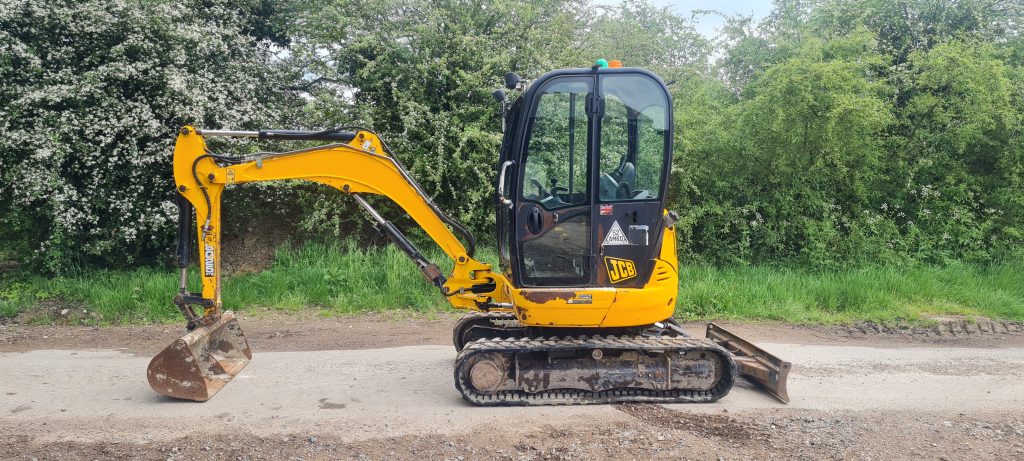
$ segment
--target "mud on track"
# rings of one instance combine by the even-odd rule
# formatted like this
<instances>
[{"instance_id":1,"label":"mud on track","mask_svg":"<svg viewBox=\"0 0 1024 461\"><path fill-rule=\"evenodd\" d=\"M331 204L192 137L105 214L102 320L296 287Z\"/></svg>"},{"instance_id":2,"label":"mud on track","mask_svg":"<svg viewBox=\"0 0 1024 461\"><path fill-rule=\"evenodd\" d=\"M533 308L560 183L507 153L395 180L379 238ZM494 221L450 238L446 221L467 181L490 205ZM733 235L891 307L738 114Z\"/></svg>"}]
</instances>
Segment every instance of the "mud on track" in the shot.
<instances>
[{"instance_id":1,"label":"mud on track","mask_svg":"<svg viewBox=\"0 0 1024 461\"><path fill-rule=\"evenodd\" d=\"M87 327L0 327L0 442L0 459L292 459L631 459L869 459L1024 459L1024 333L993 331L958 336L744 324L729 326L795 364L789 388L794 402L785 407L744 384L718 403L703 405L632 405L541 408L475 408L464 404L450 380L454 351L448 343L452 318L390 320L376 316L325 320L277 316L241 320L256 354L251 365L209 403L176 402L153 394L143 374L149 357L178 334L176 327L154 326L94 330Z\"/></svg>"}]
</instances>

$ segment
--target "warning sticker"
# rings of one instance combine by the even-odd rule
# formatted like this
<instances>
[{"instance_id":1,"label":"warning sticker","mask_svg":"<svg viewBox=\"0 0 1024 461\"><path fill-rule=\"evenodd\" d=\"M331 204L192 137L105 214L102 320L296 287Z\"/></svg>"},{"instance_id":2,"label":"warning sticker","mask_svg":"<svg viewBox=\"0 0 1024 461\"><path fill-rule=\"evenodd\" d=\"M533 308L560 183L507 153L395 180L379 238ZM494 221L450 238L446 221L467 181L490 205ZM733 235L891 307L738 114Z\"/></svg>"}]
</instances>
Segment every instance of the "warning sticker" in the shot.
<instances>
[{"instance_id":1,"label":"warning sticker","mask_svg":"<svg viewBox=\"0 0 1024 461\"><path fill-rule=\"evenodd\" d=\"M617 221L615 221L607 233L603 243L604 246L617 245L630 245L630 242Z\"/></svg>"}]
</instances>

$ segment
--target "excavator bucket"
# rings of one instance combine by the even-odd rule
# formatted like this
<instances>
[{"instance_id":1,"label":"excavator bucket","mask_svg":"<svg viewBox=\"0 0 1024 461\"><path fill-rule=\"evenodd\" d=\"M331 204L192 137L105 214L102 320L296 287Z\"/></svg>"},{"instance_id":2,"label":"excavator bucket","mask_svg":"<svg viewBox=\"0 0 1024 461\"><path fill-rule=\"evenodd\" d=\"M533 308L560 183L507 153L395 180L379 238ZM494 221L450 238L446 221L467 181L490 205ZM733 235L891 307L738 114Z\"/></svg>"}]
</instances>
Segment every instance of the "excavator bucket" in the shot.
<instances>
[{"instance_id":1,"label":"excavator bucket","mask_svg":"<svg viewBox=\"0 0 1024 461\"><path fill-rule=\"evenodd\" d=\"M787 387L788 375L792 366L790 362L784 361L721 327L711 322L707 328L706 337L722 346L733 354L740 374L749 380L759 385L783 403L790 403Z\"/></svg>"},{"instance_id":2,"label":"excavator bucket","mask_svg":"<svg viewBox=\"0 0 1024 461\"><path fill-rule=\"evenodd\" d=\"M249 362L252 356L248 343L233 313L229 311L221 314L219 320L208 325L199 326L170 345L151 360L148 369L148 379L151 386L158 393L175 398L198 401L205 401L209 399L237 375Z\"/></svg>"}]
</instances>

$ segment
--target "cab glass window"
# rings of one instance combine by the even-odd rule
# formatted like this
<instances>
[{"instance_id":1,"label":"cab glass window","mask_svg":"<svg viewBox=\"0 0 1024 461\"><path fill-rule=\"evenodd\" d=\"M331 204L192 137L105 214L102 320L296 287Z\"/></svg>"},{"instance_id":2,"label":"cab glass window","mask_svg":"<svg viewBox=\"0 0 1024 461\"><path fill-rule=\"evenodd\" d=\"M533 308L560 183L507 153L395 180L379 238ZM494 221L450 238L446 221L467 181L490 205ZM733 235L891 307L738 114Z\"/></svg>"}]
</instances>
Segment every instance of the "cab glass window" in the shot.
<instances>
[{"instance_id":1,"label":"cab glass window","mask_svg":"<svg viewBox=\"0 0 1024 461\"><path fill-rule=\"evenodd\" d=\"M546 84L539 92L538 103L531 119L531 129L527 146L524 172L520 191L523 199L538 202L546 209L555 209L588 203L587 172L587 128L586 99L592 88L591 78L557 78Z\"/></svg>"},{"instance_id":2,"label":"cab glass window","mask_svg":"<svg viewBox=\"0 0 1024 461\"><path fill-rule=\"evenodd\" d=\"M670 154L667 150L668 143L669 103L662 86L646 75L602 75L601 96L604 100L604 114L600 122L600 151L599 188L601 201L655 200L659 198L662 187L663 172Z\"/></svg>"}]
</instances>

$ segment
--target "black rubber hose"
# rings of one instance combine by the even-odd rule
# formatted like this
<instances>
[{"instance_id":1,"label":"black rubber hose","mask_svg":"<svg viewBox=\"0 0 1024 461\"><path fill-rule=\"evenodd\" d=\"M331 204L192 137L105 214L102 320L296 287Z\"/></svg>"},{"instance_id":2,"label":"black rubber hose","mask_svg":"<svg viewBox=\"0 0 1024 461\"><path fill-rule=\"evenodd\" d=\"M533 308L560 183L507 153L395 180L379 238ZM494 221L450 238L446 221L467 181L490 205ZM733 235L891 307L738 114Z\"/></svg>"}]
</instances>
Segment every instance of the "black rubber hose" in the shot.
<instances>
[{"instance_id":1,"label":"black rubber hose","mask_svg":"<svg viewBox=\"0 0 1024 461\"><path fill-rule=\"evenodd\" d=\"M467 254L471 258L475 256L475 237L464 227L459 223L448 216L434 204L430 198L426 196L426 201L431 208L443 222L449 225L466 240ZM417 190L422 191L423 190L415 180L415 179L407 175L408 180L412 182ZM398 159L391 155L392 159L399 167L403 171L407 171Z\"/></svg>"},{"instance_id":2,"label":"black rubber hose","mask_svg":"<svg viewBox=\"0 0 1024 461\"><path fill-rule=\"evenodd\" d=\"M200 161L205 158L212 158L214 154L205 154L197 157L193 163L191 169L193 177L204 197L207 208L207 222L209 222L212 211L212 203L205 185L202 184L197 173L197 166Z\"/></svg>"},{"instance_id":3,"label":"black rubber hose","mask_svg":"<svg viewBox=\"0 0 1024 461\"><path fill-rule=\"evenodd\" d=\"M434 204L430 198L426 196L426 201L431 208L439 217L442 221L450 226L465 239L467 248L467 255L471 258L475 256L475 251L476 247L475 238L468 230L459 223L448 216ZM374 134L380 141L384 150L403 172L407 172L406 168L394 154L380 135L371 129L356 125L343 125L335 128L335 130L348 130L365 131ZM412 182L415 188L421 192L423 191L422 187L410 176L406 174L407 179Z\"/></svg>"}]
</instances>

